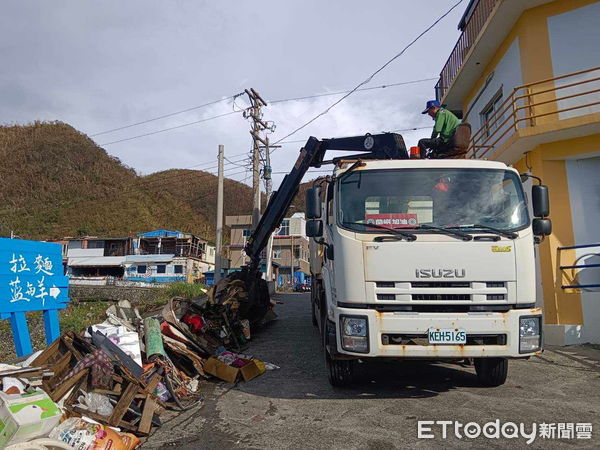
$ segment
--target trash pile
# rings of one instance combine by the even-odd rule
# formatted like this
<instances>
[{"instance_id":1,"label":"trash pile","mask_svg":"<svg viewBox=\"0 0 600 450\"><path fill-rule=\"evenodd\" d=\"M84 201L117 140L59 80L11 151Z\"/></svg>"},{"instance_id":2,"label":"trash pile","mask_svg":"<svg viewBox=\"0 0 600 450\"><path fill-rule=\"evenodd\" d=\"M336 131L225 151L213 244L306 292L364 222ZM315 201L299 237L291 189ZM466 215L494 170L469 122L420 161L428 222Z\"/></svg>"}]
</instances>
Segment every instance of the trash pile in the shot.
<instances>
[{"instance_id":1,"label":"trash pile","mask_svg":"<svg viewBox=\"0 0 600 450\"><path fill-rule=\"evenodd\" d=\"M65 333L51 345L16 365L0 364L0 448L35 448L20 446L29 441L55 448L100 449L132 449L140 444L140 437L148 436L153 427L161 427L161 414L167 409L184 411L202 403L201 383L213 377L232 383L249 380L277 366L259 360L248 354L247 350L251 337L251 327L275 318L271 304L265 314L252 314L252 303L246 302L248 294L243 280L234 280L216 286L203 297L193 300L174 298L166 304L160 313L145 318L125 300L108 308L106 320L79 333Z\"/></svg>"}]
</instances>

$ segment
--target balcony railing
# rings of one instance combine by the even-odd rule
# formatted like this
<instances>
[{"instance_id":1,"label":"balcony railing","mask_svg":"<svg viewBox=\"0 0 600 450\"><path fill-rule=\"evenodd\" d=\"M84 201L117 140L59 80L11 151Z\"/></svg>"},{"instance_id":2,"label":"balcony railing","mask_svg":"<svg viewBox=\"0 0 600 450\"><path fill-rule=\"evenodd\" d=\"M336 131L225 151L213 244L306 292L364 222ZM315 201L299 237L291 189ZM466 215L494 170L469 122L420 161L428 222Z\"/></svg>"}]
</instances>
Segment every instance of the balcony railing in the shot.
<instances>
[{"instance_id":1,"label":"balcony railing","mask_svg":"<svg viewBox=\"0 0 600 450\"><path fill-rule=\"evenodd\" d=\"M560 269L567 277L572 284L565 284L561 285L561 289L577 289L588 290L593 289L597 290L600 289L600 284L596 283L591 284L587 283L583 284L579 282L579 277L580 273L575 273L575 271L591 269L596 269L600 268L600 263L589 263L579 264L579 261L585 257L599 257L600 253L595 252L587 254L578 257L574 264L568 265L560 265ZM564 250L575 250L591 248L600 248L600 243L579 245L556 248L559 252L559 259L560 257L560 252ZM571 270L570 277L566 270Z\"/></svg>"},{"instance_id":2,"label":"balcony railing","mask_svg":"<svg viewBox=\"0 0 600 450\"><path fill-rule=\"evenodd\" d=\"M495 151L515 133L520 130L575 117L600 112L600 66L589 69L515 87L512 91L472 136L468 152L468 156L472 158L491 158Z\"/></svg>"},{"instance_id":3,"label":"balcony railing","mask_svg":"<svg viewBox=\"0 0 600 450\"><path fill-rule=\"evenodd\" d=\"M479 0L463 30L463 32L457 42L440 74L440 77L436 86L436 95L439 101L442 99L462 66L466 56L479 35L484 25L497 4L503 0Z\"/></svg>"}]
</instances>

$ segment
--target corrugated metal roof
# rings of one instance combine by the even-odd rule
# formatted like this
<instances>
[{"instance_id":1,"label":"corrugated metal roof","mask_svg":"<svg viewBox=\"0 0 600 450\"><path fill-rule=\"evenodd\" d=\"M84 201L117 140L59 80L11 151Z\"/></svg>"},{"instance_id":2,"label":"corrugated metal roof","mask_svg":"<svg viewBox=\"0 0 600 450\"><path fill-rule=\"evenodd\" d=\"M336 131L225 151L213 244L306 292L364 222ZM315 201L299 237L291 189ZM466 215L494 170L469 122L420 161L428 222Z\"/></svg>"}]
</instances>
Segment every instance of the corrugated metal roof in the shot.
<instances>
[{"instance_id":1,"label":"corrugated metal roof","mask_svg":"<svg viewBox=\"0 0 600 450\"><path fill-rule=\"evenodd\" d=\"M173 230L159 229L139 234L138 237L173 237L182 238L191 236L191 234L181 231Z\"/></svg>"},{"instance_id":2,"label":"corrugated metal roof","mask_svg":"<svg viewBox=\"0 0 600 450\"><path fill-rule=\"evenodd\" d=\"M124 262L127 264L142 262L161 262L166 263L170 262L174 259L175 255L173 254L152 254L150 255L127 255Z\"/></svg>"},{"instance_id":3,"label":"corrugated metal roof","mask_svg":"<svg viewBox=\"0 0 600 450\"><path fill-rule=\"evenodd\" d=\"M68 258L67 266L72 267L96 267L100 266L107 267L117 267L122 266L125 261L125 256L111 257L97 256L99 257L80 257Z\"/></svg>"}]
</instances>

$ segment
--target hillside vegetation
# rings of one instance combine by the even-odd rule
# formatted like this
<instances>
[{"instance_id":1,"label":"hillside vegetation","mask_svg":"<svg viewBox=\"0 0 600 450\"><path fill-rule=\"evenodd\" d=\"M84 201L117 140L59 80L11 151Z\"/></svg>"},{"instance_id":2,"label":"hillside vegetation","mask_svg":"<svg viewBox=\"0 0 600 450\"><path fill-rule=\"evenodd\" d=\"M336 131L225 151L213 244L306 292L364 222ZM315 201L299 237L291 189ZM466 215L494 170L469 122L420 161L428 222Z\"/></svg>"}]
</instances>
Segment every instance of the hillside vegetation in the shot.
<instances>
[{"instance_id":1,"label":"hillside vegetation","mask_svg":"<svg viewBox=\"0 0 600 450\"><path fill-rule=\"evenodd\" d=\"M213 241L216 216L216 176L198 170L169 170L141 177L115 157L110 156L85 135L65 123L39 123L23 126L0 126L0 235L7 235L11 229L23 238L46 239L82 235L123 236L159 228L178 229L188 231ZM251 188L241 183L226 179L224 188L225 196L224 209L225 215L250 213L252 201Z\"/></svg>"}]
</instances>

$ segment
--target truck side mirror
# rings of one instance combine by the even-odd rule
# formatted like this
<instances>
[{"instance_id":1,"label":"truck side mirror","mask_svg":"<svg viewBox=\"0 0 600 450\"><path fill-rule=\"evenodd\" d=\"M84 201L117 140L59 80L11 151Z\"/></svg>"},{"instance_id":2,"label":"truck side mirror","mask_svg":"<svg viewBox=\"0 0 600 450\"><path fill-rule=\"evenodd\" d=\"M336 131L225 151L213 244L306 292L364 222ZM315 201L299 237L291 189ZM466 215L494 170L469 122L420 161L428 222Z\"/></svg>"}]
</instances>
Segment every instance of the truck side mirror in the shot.
<instances>
[{"instance_id":1,"label":"truck side mirror","mask_svg":"<svg viewBox=\"0 0 600 450\"><path fill-rule=\"evenodd\" d=\"M552 224L550 219L542 218L535 218L532 222L533 235L538 236L549 236L552 232Z\"/></svg>"},{"instance_id":2,"label":"truck side mirror","mask_svg":"<svg viewBox=\"0 0 600 450\"><path fill-rule=\"evenodd\" d=\"M550 208L549 201L548 187L544 185L533 185L532 188L532 201L533 213L535 217L542 218L549 216L549 212Z\"/></svg>"},{"instance_id":3,"label":"truck side mirror","mask_svg":"<svg viewBox=\"0 0 600 450\"><path fill-rule=\"evenodd\" d=\"M323 235L323 225L322 221L318 220L310 220L306 222L306 235L309 237L315 238L320 237Z\"/></svg>"},{"instance_id":4,"label":"truck side mirror","mask_svg":"<svg viewBox=\"0 0 600 450\"><path fill-rule=\"evenodd\" d=\"M321 187L315 187L307 189L306 194L306 215L308 219L320 219L322 214L321 207ZM308 222L307 224L307 231L308 229Z\"/></svg>"}]
</instances>

